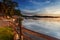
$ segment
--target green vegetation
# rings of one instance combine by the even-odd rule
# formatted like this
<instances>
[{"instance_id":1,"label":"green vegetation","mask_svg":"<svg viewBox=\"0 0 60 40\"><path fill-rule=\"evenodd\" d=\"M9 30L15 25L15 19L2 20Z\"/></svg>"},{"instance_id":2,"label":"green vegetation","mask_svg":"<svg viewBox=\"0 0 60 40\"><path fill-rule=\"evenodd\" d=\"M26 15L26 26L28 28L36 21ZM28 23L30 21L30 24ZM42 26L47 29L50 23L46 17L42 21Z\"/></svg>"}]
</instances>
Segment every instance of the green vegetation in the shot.
<instances>
[{"instance_id":1,"label":"green vegetation","mask_svg":"<svg viewBox=\"0 0 60 40\"><path fill-rule=\"evenodd\" d=\"M15 19L18 19L19 26L21 26L21 22L22 18L21 17L22 15L17 3L12 0L1 0L0 3L0 15L1 15L5 18L6 16L6 19L8 15L10 19L11 18L15 18L12 16L16 15L14 16L20 17ZM13 29L6 27L3 28L0 28L0 40L13 40L13 34L11 30Z\"/></svg>"},{"instance_id":2,"label":"green vegetation","mask_svg":"<svg viewBox=\"0 0 60 40\"><path fill-rule=\"evenodd\" d=\"M3 14L3 16L8 16L12 17L14 15L21 16L22 15L17 3L12 0L1 0L0 5L0 11L1 13L0 14Z\"/></svg>"},{"instance_id":3,"label":"green vegetation","mask_svg":"<svg viewBox=\"0 0 60 40\"><path fill-rule=\"evenodd\" d=\"M7 27L3 27L1 28L0 29L0 40L13 40L13 33L11 28Z\"/></svg>"}]
</instances>

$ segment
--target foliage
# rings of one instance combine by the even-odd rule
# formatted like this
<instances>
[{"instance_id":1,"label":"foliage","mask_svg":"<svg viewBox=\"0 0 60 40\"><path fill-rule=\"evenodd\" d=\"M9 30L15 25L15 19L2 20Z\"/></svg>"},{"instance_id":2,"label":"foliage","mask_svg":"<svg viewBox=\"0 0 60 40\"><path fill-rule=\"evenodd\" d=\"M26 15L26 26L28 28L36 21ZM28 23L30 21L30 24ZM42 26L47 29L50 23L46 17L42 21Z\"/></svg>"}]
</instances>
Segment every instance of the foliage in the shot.
<instances>
[{"instance_id":1,"label":"foliage","mask_svg":"<svg viewBox=\"0 0 60 40\"><path fill-rule=\"evenodd\" d=\"M0 29L0 40L13 40L13 33L11 28L7 27L3 27L1 28Z\"/></svg>"},{"instance_id":2,"label":"foliage","mask_svg":"<svg viewBox=\"0 0 60 40\"><path fill-rule=\"evenodd\" d=\"M16 14L17 16L21 16L21 12L20 9L15 9L19 7L18 6L17 2L15 2L12 0L2 0L0 3L1 4L2 4L0 7L1 9L2 7L2 12L3 12L5 16L10 16L11 17ZM16 11L16 12L15 13L15 11Z\"/></svg>"}]
</instances>

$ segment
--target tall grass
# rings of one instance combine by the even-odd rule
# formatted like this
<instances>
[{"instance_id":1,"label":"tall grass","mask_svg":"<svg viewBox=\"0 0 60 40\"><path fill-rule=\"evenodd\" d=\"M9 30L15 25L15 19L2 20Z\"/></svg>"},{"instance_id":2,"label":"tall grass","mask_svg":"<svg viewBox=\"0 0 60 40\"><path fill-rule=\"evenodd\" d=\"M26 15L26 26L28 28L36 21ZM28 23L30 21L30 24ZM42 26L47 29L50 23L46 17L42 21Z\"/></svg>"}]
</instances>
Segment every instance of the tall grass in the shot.
<instances>
[{"instance_id":1,"label":"tall grass","mask_svg":"<svg viewBox=\"0 0 60 40\"><path fill-rule=\"evenodd\" d=\"M0 30L0 40L13 40L13 35L12 28L6 27L1 27Z\"/></svg>"}]
</instances>

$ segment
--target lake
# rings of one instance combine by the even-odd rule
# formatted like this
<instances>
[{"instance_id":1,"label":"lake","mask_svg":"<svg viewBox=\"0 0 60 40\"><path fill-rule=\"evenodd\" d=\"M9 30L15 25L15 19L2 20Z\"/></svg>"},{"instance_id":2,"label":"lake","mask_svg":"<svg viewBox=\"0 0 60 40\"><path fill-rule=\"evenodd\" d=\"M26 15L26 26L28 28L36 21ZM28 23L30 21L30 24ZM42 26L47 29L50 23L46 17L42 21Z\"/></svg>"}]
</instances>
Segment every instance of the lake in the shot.
<instances>
[{"instance_id":1,"label":"lake","mask_svg":"<svg viewBox=\"0 0 60 40\"><path fill-rule=\"evenodd\" d=\"M22 23L25 28L38 32L44 34L54 37L59 38L60 40L60 18L39 18L38 20L28 19L24 19Z\"/></svg>"}]
</instances>

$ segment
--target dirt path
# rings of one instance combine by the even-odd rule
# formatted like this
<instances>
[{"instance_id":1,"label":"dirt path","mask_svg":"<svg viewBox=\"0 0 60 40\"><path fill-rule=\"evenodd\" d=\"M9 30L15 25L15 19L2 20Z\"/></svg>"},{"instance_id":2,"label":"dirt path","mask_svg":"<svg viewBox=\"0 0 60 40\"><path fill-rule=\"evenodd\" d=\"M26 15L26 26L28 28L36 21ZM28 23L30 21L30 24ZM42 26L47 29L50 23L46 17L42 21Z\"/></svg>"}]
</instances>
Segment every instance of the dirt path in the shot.
<instances>
[{"instance_id":1,"label":"dirt path","mask_svg":"<svg viewBox=\"0 0 60 40\"><path fill-rule=\"evenodd\" d=\"M9 22L0 20L0 27L9 26Z\"/></svg>"}]
</instances>

